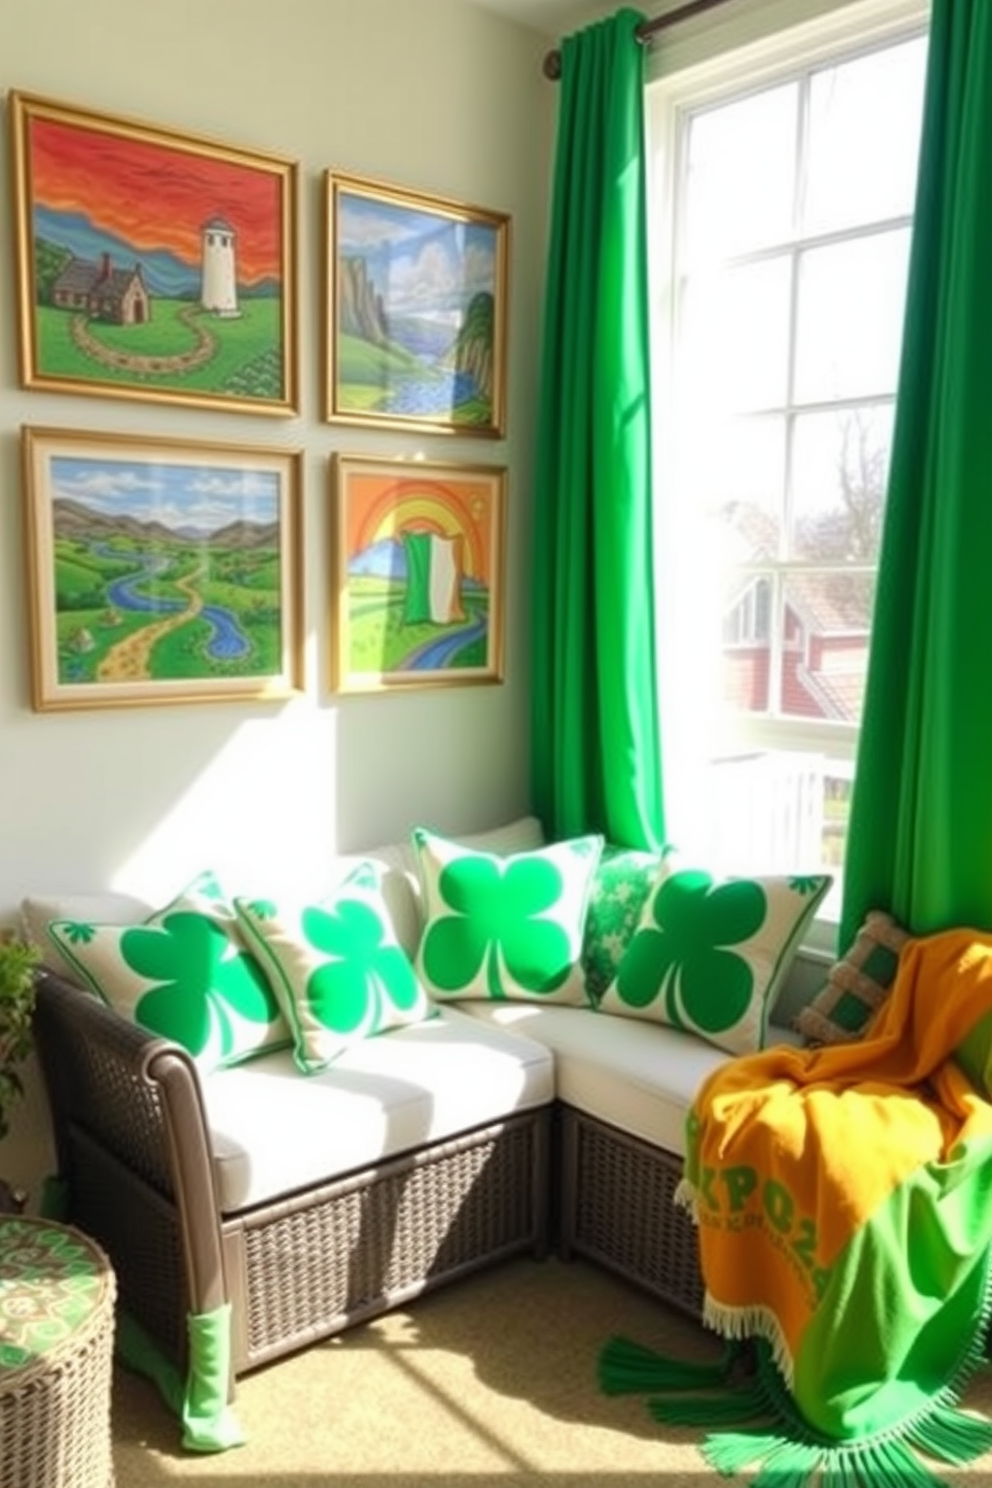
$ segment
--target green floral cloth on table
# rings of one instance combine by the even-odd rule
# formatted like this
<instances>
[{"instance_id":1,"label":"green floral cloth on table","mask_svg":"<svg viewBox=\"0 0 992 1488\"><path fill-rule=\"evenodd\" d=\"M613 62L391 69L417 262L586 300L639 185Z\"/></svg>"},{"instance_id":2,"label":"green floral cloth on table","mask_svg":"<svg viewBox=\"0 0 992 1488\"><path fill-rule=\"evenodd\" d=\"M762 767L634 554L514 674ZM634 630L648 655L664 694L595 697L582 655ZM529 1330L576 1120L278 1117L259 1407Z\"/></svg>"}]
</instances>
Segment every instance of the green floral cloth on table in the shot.
<instances>
[{"instance_id":1,"label":"green floral cloth on table","mask_svg":"<svg viewBox=\"0 0 992 1488\"><path fill-rule=\"evenodd\" d=\"M102 1254L91 1242L70 1228L32 1217L0 1218L0 1383L6 1370L20 1370L46 1355L55 1354L85 1326L106 1302L108 1290L114 1287L113 1275Z\"/></svg>"}]
</instances>

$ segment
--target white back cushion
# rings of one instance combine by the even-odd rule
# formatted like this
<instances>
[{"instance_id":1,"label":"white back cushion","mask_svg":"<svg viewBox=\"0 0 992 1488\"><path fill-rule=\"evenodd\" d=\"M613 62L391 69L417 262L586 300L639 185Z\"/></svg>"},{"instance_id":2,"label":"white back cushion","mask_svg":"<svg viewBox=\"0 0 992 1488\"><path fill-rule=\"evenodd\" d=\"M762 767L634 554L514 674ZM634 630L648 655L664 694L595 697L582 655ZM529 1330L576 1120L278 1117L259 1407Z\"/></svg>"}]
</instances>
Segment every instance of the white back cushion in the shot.
<instances>
[{"instance_id":1,"label":"white back cushion","mask_svg":"<svg viewBox=\"0 0 992 1488\"><path fill-rule=\"evenodd\" d=\"M48 935L47 928L49 922L59 920L75 920L88 923L127 925L143 923L154 911L155 906L136 896L118 892L103 892L24 897L20 904L21 936L41 952L43 967L73 981L78 981L78 974Z\"/></svg>"},{"instance_id":2,"label":"white back cushion","mask_svg":"<svg viewBox=\"0 0 992 1488\"><path fill-rule=\"evenodd\" d=\"M74 981L78 977L47 934L47 924L54 920L76 920L97 924L141 924L160 907L127 892L103 892L26 896L20 906L21 934L41 951L43 966ZM399 942L411 957L416 953L423 924L421 894L412 842L405 841L337 858L332 883L315 886L314 893L321 897L328 893L364 858L383 864L382 894ZM485 832L457 837L469 847L502 853L528 850L542 845L545 839L539 818L526 816Z\"/></svg>"}]
</instances>

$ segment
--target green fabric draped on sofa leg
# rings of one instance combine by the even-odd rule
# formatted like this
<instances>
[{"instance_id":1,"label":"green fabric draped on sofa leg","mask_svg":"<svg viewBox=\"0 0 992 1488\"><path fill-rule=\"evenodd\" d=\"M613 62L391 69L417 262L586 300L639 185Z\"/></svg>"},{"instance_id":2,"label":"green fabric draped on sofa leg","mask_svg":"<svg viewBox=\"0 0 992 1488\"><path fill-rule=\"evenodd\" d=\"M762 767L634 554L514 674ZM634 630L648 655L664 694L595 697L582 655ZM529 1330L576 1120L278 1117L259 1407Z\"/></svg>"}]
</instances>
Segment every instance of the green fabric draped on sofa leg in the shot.
<instances>
[{"instance_id":1,"label":"green fabric draped on sofa leg","mask_svg":"<svg viewBox=\"0 0 992 1488\"><path fill-rule=\"evenodd\" d=\"M992 583L988 566L992 545L992 275L992 9L986 0L934 0L931 13L928 70L904 337L870 657L846 859L840 950L849 946L866 911L886 907L918 935L959 924L992 929Z\"/></svg>"},{"instance_id":2,"label":"green fabric draped on sofa leg","mask_svg":"<svg viewBox=\"0 0 992 1488\"><path fill-rule=\"evenodd\" d=\"M128 1313L118 1316L116 1352L123 1365L151 1380L170 1409L178 1416L182 1427L182 1445L188 1450L205 1453L222 1451L244 1444L246 1439L228 1398L230 1383L231 1307L227 1302L210 1313L188 1316L189 1362L185 1378L140 1325Z\"/></svg>"},{"instance_id":3,"label":"green fabric draped on sofa leg","mask_svg":"<svg viewBox=\"0 0 992 1488\"><path fill-rule=\"evenodd\" d=\"M126 1310L118 1306L115 1328L115 1356L123 1365L151 1380L170 1409L178 1416L182 1426L182 1443L187 1449L204 1453L221 1451L243 1444L246 1439L229 1401L232 1309L227 1302L209 1313L188 1316L189 1360L185 1380L160 1347ZM40 1206L41 1214L56 1221L67 1219L67 1197L65 1181L51 1174L43 1182Z\"/></svg>"},{"instance_id":4,"label":"green fabric draped on sofa leg","mask_svg":"<svg viewBox=\"0 0 992 1488\"><path fill-rule=\"evenodd\" d=\"M548 266L534 506L535 517L532 729L534 809L553 838L601 830L609 841L642 848L660 848L664 833L654 634L642 44L635 38L641 15L626 8L564 40Z\"/></svg>"}]
</instances>

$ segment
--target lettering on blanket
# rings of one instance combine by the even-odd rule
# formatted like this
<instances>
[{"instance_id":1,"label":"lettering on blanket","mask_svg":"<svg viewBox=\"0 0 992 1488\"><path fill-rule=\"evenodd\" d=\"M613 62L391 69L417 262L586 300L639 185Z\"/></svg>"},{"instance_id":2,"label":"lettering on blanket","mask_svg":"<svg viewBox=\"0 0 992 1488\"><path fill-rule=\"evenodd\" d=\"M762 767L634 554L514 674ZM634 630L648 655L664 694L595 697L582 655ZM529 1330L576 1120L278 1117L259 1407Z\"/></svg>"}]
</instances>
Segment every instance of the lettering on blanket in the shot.
<instances>
[{"instance_id":1,"label":"lettering on blanket","mask_svg":"<svg viewBox=\"0 0 992 1488\"><path fill-rule=\"evenodd\" d=\"M775 1179L760 1181L756 1168L743 1164L715 1167L699 1164L694 1174L697 1202L697 1220L700 1225L728 1232L740 1232L746 1229L761 1229L769 1242L781 1253L804 1284L814 1306L822 1300L830 1281L831 1269L817 1263L818 1237L815 1219L799 1212L796 1200L785 1184Z\"/></svg>"}]
</instances>

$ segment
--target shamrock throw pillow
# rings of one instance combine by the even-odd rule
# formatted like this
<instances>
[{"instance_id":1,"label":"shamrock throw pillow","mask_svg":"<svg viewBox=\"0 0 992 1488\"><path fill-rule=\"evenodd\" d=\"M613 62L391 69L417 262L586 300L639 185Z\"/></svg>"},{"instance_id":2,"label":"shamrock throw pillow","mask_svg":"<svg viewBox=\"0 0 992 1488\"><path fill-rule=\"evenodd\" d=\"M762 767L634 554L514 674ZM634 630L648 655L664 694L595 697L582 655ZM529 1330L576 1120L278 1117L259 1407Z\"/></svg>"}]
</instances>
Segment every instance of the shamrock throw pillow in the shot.
<instances>
[{"instance_id":1,"label":"shamrock throw pillow","mask_svg":"<svg viewBox=\"0 0 992 1488\"><path fill-rule=\"evenodd\" d=\"M412 835L423 891L425 922L417 957L417 968L429 993L437 999L526 999L586 1006L589 1002L581 956L590 884L602 849L603 837L594 834L508 855L474 850L418 827Z\"/></svg>"},{"instance_id":2,"label":"shamrock throw pillow","mask_svg":"<svg viewBox=\"0 0 992 1488\"><path fill-rule=\"evenodd\" d=\"M801 936L833 881L828 875L734 878L718 881L705 871L680 869L666 862L648 896L637 929L600 1004L601 1011L657 1021L692 1032L732 1054L751 1053L765 1046L768 1015L799 945Z\"/></svg>"},{"instance_id":3,"label":"shamrock throw pillow","mask_svg":"<svg viewBox=\"0 0 992 1488\"><path fill-rule=\"evenodd\" d=\"M142 924L125 926L67 920L51 922L48 934L82 982L117 1011L149 1031L185 1046L203 1071L228 1067L290 1043L290 1031L262 968L242 943L233 912L212 875L204 875L173 901Z\"/></svg>"},{"instance_id":4,"label":"shamrock throw pillow","mask_svg":"<svg viewBox=\"0 0 992 1488\"><path fill-rule=\"evenodd\" d=\"M269 973L293 1032L295 1063L307 1074L325 1067L345 1049L363 1038L428 1017L435 1011L394 931L392 921L382 896L382 867L369 861L359 863L328 899L314 904L295 905L238 897L234 904L243 933Z\"/></svg>"},{"instance_id":5,"label":"shamrock throw pillow","mask_svg":"<svg viewBox=\"0 0 992 1488\"><path fill-rule=\"evenodd\" d=\"M593 1001L598 1001L613 979L623 954L636 928L648 894L665 860L666 854L606 845L592 879L582 954L589 994Z\"/></svg>"},{"instance_id":6,"label":"shamrock throw pillow","mask_svg":"<svg viewBox=\"0 0 992 1488\"><path fill-rule=\"evenodd\" d=\"M868 913L847 953L831 967L825 985L793 1021L793 1025L810 1044L830 1044L860 1039L865 1035L875 1015L890 994L897 971L901 952L911 934L886 912L876 910Z\"/></svg>"}]
</instances>

